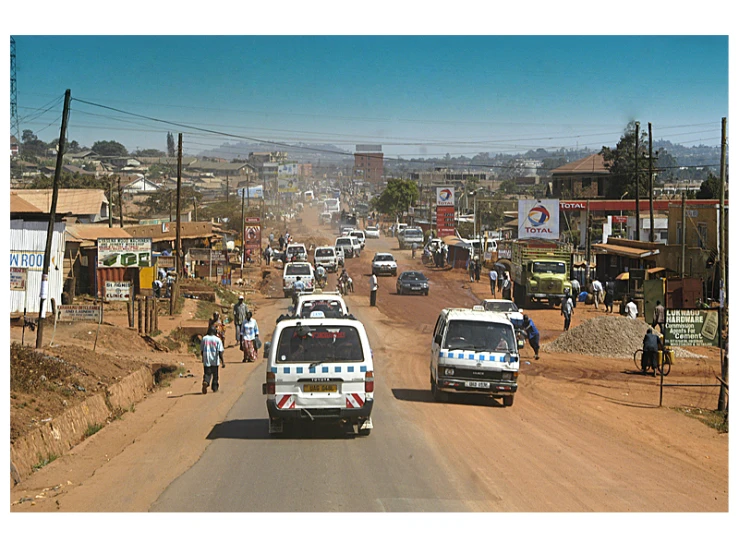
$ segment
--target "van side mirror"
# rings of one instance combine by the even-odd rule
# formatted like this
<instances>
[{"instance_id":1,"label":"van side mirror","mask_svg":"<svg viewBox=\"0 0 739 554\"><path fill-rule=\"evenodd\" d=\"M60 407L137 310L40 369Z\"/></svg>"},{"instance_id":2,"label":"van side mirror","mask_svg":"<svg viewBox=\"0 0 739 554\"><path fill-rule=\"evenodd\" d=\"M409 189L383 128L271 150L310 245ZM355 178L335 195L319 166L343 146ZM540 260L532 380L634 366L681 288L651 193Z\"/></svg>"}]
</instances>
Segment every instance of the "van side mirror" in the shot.
<instances>
[{"instance_id":1,"label":"van side mirror","mask_svg":"<svg viewBox=\"0 0 739 554\"><path fill-rule=\"evenodd\" d=\"M441 335L437 335L434 337L434 341L437 345L441 346L442 340L442 339Z\"/></svg>"},{"instance_id":2,"label":"van side mirror","mask_svg":"<svg viewBox=\"0 0 739 554\"><path fill-rule=\"evenodd\" d=\"M264 343L263 348L263 356L266 360L269 357L271 342L268 341Z\"/></svg>"}]
</instances>

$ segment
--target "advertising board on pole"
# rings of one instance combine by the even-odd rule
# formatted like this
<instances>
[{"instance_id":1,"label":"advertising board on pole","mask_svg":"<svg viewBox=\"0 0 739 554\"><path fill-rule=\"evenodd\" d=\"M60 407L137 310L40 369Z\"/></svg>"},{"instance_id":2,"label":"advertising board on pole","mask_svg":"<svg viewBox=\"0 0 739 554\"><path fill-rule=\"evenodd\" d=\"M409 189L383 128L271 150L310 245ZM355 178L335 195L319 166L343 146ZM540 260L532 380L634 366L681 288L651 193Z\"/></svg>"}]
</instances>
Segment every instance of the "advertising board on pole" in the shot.
<instances>
[{"instance_id":1,"label":"advertising board on pole","mask_svg":"<svg viewBox=\"0 0 739 554\"><path fill-rule=\"evenodd\" d=\"M105 301L125 301L127 302L131 300L131 281L105 281Z\"/></svg>"},{"instance_id":2,"label":"advertising board on pole","mask_svg":"<svg viewBox=\"0 0 739 554\"><path fill-rule=\"evenodd\" d=\"M667 309L665 317L665 342L672 346L719 346L719 315L718 310L678 309Z\"/></svg>"},{"instance_id":3,"label":"advertising board on pole","mask_svg":"<svg viewBox=\"0 0 739 554\"><path fill-rule=\"evenodd\" d=\"M455 206L455 200L454 187L437 187L436 194L436 206Z\"/></svg>"},{"instance_id":4,"label":"advertising board on pole","mask_svg":"<svg viewBox=\"0 0 739 554\"><path fill-rule=\"evenodd\" d=\"M62 305L57 307L58 312L57 317L58 321L77 321L100 322L101 310L100 306L76 305Z\"/></svg>"},{"instance_id":5,"label":"advertising board on pole","mask_svg":"<svg viewBox=\"0 0 739 554\"><path fill-rule=\"evenodd\" d=\"M258 217L245 217L244 240L245 249L250 249L253 251L261 251L261 219Z\"/></svg>"},{"instance_id":6,"label":"advertising board on pole","mask_svg":"<svg viewBox=\"0 0 739 554\"><path fill-rule=\"evenodd\" d=\"M151 266L152 252L152 243L151 238L98 238L98 267L129 267L138 268Z\"/></svg>"},{"instance_id":7,"label":"advertising board on pole","mask_svg":"<svg viewBox=\"0 0 739 554\"><path fill-rule=\"evenodd\" d=\"M455 209L453 205L451 206L436 206L437 226L437 236L440 238L446 236L453 236L455 233Z\"/></svg>"},{"instance_id":8,"label":"advertising board on pole","mask_svg":"<svg viewBox=\"0 0 739 554\"><path fill-rule=\"evenodd\" d=\"M560 232L559 225L559 213L560 205L558 199L538 200L535 199L531 200L519 200L518 209L518 238L541 238L555 240L559 239Z\"/></svg>"},{"instance_id":9,"label":"advertising board on pole","mask_svg":"<svg viewBox=\"0 0 739 554\"><path fill-rule=\"evenodd\" d=\"M28 268L10 267L10 291L25 291L27 287L28 275Z\"/></svg>"}]
</instances>

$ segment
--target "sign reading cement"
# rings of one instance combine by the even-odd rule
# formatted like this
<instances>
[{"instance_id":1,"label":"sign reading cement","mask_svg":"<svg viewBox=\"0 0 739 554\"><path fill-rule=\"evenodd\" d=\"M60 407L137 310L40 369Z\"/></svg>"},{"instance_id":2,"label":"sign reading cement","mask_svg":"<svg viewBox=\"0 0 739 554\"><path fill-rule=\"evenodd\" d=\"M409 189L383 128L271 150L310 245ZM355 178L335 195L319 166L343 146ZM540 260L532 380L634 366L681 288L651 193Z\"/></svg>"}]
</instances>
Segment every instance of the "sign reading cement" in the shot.
<instances>
[{"instance_id":1,"label":"sign reading cement","mask_svg":"<svg viewBox=\"0 0 739 554\"><path fill-rule=\"evenodd\" d=\"M58 321L83 321L99 323L101 316L101 310L100 306L74 305L62 305L57 307L57 317Z\"/></svg>"},{"instance_id":2,"label":"sign reading cement","mask_svg":"<svg viewBox=\"0 0 739 554\"><path fill-rule=\"evenodd\" d=\"M679 309L666 309L665 341L672 346L719 346L719 315L717 310Z\"/></svg>"},{"instance_id":3,"label":"sign reading cement","mask_svg":"<svg viewBox=\"0 0 739 554\"><path fill-rule=\"evenodd\" d=\"M121 267L126 268L131 267L138 268L151 266L152 253L152 243L151 238L98 238L98 267Z\"/></svg>"},{"instance_id":4,"label":"sign reading cement","mask_svg":"<svg viewBox=\"0 0 739 554\"><path fill-rule=\"evenodd\" d=\"M105 281L105 300L110 301L125 301L127 302L131 300L131 281L125 281L121 282L115 281Z\"/></svg>"},{"instance_id":5,"label":"sign reading cement","mask_svg":"<svg viewBox=\"0 0 739 554\"><path fill-rule=\"evenodd\" d=\"M28 269L26 268L10 267L10 291L25 291L27 287L28 277Z\"/></svg>"}]
</instances>

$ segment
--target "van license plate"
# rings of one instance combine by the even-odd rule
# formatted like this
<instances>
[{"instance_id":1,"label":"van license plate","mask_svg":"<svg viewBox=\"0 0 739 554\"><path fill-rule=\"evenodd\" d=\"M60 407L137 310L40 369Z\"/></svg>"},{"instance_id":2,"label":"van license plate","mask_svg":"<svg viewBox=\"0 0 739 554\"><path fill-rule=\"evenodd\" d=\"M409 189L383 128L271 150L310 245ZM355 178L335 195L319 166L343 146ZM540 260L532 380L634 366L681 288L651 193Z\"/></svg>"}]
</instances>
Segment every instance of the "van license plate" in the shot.
<instances>
[{"instance_id":1,"label":"van license plate","mask_svg":"<svg viewBox=\"0 0 739 554\"><path fill-rule=\"evenodd\" d=\"M337 385L333 384L307 384L303 386L303 392L337 392Z\"/></svg>"},{"instance_id":2,"label":"van license plate","mask_svg":"<svg viewBox=\"0 0 739 554\"><path fill-rule=\"evenodd\" d=\"M480 388L489 389L490 387L490 383L488 382L480 382L475 381L471 382L465 382L465 386L469 388Z\"/></svg>"}]
</instances>

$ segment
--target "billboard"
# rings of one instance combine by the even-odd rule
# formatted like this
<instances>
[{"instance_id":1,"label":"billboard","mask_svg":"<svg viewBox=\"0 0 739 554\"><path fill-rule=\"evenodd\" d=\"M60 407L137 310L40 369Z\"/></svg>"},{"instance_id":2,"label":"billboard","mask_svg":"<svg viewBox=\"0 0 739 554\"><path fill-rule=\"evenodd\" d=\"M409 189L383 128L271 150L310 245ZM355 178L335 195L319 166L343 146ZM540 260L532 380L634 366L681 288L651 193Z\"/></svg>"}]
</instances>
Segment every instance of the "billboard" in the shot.
<instances>
[{"instance_id":1,"label":"billboard","mask_svg":"<svg viewBox=\"0 0 739 554\"><path fill-rule=\"evenodd\" d=\"M250 217L245 218L244 241L245 249L249 249L253 252L261 250L261 220L257 217Z\"/></svg>"},{"instance_id":2,"label":"billboard","mask_svg":"<svg viewBox=\"0 0 739 554\"><path fill-rule=\"evenodd\" d=\"M99 323L101 318L101 309L99 305L95 306L89 305L61 305L57 307L57 317L58 321L83 321Z\"/></svg>"},{"instance_id":3,"label":"billboard","mask_svg":"<svg viewBox=\"0 0 739 554\"><path fill-rule=\"evenodd\" d=\"M237 191L237 196L251 199L252 198L256 198L260 199L263 198L263 185L257 185L259 186L239 188Z\"/></svg>"},{"instance_id":4,"label":"billboard","mask_svg":"<svg viewBox=\"0 0 739 554\"><path fill-rule=\"evenodd\" d=\"M125 268L132 267L150 267L152 264L152 242L151 238L98 238L98 267L121 267Z\"/></svg>"},{"instance_id":5,"label":"billboard","mask_svg":"<svg viewBox=\"0 0 739 554\"><path fill-rule=\"evenodd\" d=\"M436 206L454 206L455 202L454 187L437 187L436 196Z\"/></svg>"},{"instance_id":6,"label":"billboard","mask_svg":"<svg viewBox=\"0 0 739 554\"><path fill-rule=\"evenodd\" d=\"M665 342L672 346L719 346L719 315L718 310L678 309L667 309L665 317Z\"/></svg>"},{"instance_id":7,"label":"billboard","mask_svg":"<svg viewBox=\"0 0 739 554\"><path fill-rule=\"evenodd\" d=\"M559 213L560 205L558 199L538 200L535 199L531 200L519 200L518 209L518 238L530 238L534 237L555 240L559 239L560 232L559 227Z\"/></svg>"}]
</instances>

